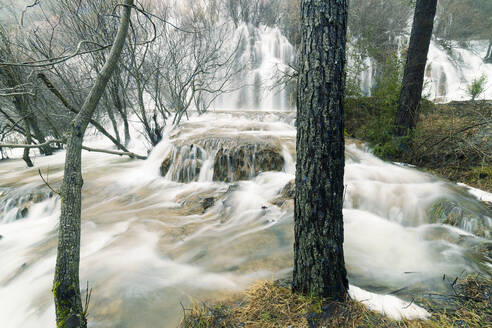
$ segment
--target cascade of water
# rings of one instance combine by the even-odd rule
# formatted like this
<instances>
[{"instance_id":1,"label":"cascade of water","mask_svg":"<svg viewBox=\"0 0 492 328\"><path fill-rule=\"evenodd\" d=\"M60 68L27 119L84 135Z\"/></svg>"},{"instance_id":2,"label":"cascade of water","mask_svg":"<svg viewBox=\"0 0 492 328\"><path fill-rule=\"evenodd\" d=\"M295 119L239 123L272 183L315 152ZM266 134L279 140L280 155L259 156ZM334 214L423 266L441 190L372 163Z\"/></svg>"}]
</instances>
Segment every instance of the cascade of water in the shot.
<instances>
[{"instance_id":1,"label":"cascade of water","mask_svg":"<svg viewBox=\"0 0 492 328\"><path fill-rule=\"evenodd\" d=\"M295 161L295 127L285 122L291 122L290 113L214 113L193 117L178 130L170 131L144 162L129 161L102 154L84 153L84 173L81 272L82 285L89 280L93 289L90 311L90 322L95 327L138 327L161 326L164 318L167 327L174 327L181 314L179 302L189 302L191 298L206 299L246 287L249 282L261 278L283 277L292 270L293 221L292 192L283 188L294 179ZM375 309L383 303L385 313L405 313L399 300L362 292L358 287L384 294L406 286L397 296L407 300L416 291L443 292L448 288L441 275L452 276L467 272L490 273L489 236L482 232L491 232L491 212L463 187L448 183L414 169L381 161L359 146L349 143L346 150L345 239L345 258L351 283L353 296L373 299ZM0 321L5 328L50 326L54 321L51 286L56 250L56 237L59 197L34 200L25 217L0 225ZM249 167L247 180L227 182L213 180L216 150L236 147L233 136L243 138L270 140L279 144L278 152L283 159L283 168L278 171L259 172L253 178ZM30 190L44 189L35 169L25 169L21 159L0 164L1 201L5 204L15 199L11 190L24 184ZM169 173L178 168L194 176L193 182L181 183L160 176L161 163L167 158L173 158ZM50 182L55 188L60 181L62 166L51 167ZM37 163L45 173L51 161L41 160ZM411 315L426 316L421 310L411 307Z\"/></svg>"},{"instance_id":2,"label":"cascade of water","mask_svg":"<svg viewBox=\"0 0 492 328\"><path fill-rule=\"evenodd\" d=\"M449 42L450 47L448 48L440 44L436 40L432 40L430 45L424 83L423 96L438 102L447 102L455 100L469 100L471 97L467 90L469 86L474 80L480 78L483 74L488 78L484 86L484 91L480 99L492 99L492 64L483 63L483 59L487 51L488 41L469 41L467 47L462 46L456 42ZM377 64L373 58L365 57L363 60L364 71L360 72L359 78L361 83L361 89L364 95L370 95L371 90L375 83L375 76L377 69ZM398 50L398 55L401 56L401 53L409 39L403 35L395 39ZM349 59L349 65L354 65L353 61Z\"/></svg>"},{"instance_id":3,"label":"cascade of water","mask_svg":"<svg viewBox=\"0 0 492 328\"><path fill-rule=\"evenodd\" d=\"M281 76L282 72L290 70L288 66L295 61L295 49L282 34L279 29L264 26L256 27L250 24L241 23L236 31L236 40L240 40L240 44L236 58L236 66L244 68L234 82L235 87L241 89L219 97L214 106L215 109L249 109L270 110L274 109L287 110L292 110L291 98L292 90L283 85L276 86L277 79Z\"/></svg>"}]
</instances>

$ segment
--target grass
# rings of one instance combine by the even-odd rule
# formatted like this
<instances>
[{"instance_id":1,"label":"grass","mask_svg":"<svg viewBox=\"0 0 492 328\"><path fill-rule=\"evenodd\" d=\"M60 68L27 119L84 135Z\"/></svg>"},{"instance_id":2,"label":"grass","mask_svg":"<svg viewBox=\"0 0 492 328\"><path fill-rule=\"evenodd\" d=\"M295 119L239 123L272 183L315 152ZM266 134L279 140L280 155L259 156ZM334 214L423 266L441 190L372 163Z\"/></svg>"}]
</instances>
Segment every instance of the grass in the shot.
<instances>
[{"instance_id":1,"label":"grass","mask_svg":"<svg viewBox=\"0 0 492 328\"><path fill-rule=\"evenodd\" d=\"M245 292L227 300L209 305L204 303L196 304L190 309L184 311L184 315L180 328L233 328L246 327L257 328L303 327L350 328L359 327L404 328L492 327L492 280L477 276L469 276L464 279L456 282L454 286L455 294L448 297L448 308L436 307L434 310L432 302L422 300L432 316L429 320L406 320L396 321L384 316L379 313L368 310L362 303L352 300L341 303L315 297L293 294L288 287L278 282L266 281L259 281L254 284Z\"/></svg>"},{"instance_id":2,"label":"grass","mask_svg":"<svg viewBox=\"0 0 492 328\"><path fill-rule=\"evenodd\" d=\"M413 164L429 172L456 182L462 182L477 188L492 192L492 131L492 103L485 101L452 102L447 104L433 104L424 100L422 111L409 148L407 152L401 153L395 151L395 140L392 135L394 118L394 113L384 109L380 109L382 105L378 99L367 97L348 99L346 103L346 127L348 135L366 141L373 147L375 154L384 159Z\"/></svg>"}]
</instances>

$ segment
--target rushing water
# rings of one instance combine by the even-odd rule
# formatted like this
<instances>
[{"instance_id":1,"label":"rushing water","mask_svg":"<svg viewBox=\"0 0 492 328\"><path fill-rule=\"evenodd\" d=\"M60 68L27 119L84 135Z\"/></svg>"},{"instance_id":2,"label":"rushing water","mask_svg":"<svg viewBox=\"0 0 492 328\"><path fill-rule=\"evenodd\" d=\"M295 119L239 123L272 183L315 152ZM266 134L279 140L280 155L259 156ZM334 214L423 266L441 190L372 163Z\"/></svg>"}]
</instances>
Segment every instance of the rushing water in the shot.
<instances>
[{"instance_id":1,"label":"rushing water","mask_svg":"<svg viewBox=\"0 0 492 328\"><path fill-rule=\"evenodd\" d=\"M93 289L89 312L90 327L174 327L182 314L180 302L187 305L193 300L215 299L246 287L253 280L282 277L291 273L293 244L293 213L291 200L279 207L271 203L294 177L295 131L292 112L237 112L233 113L214 113L193 117L177 131L170 131L145 161L129 160L109 155L83 152L84 183L81 264L81 287L88 281ZM473 231L491 232L490 212L465 188L439 179L415 169L381 161L355 143L348 141L345 180L345 256L351 284L382 294L407 287L399 296L406 300L419 293L446 290L442 277L454 277L466 272L490 272L490 258L482 253L491 240L474 236ZM53 196L38 176L38 167L45 174L49 171L49 182L55 190L59 186L64 153L60 152L53 156L36 158L36 168L27 169L21 160L0 161L0 285L0 324L4 328L53 326L54 312L51 289L56 253L57 222L60 212L60 197ZM281 172L263 172L248 180L229 182L212 182L213 159L202 163L198 181L182 183L160 176L161 162L187 140L198 144L206 135L218 140L259 138L279 147L284 164ZM458 203L471 213L454 227L432 221L427 208L442 199ZM185 158L171 165L190 165ZM216 152L212 146L202 152Z\"/></svg>"},{"instance_id":2,"label":"rushing water","mask_svg":"<svg viewBox=\"0 0 492 328\"><path fill-rule=\"evenodd\" d=\"M110 155L83 152L83 200L80 278L82 287L88 281L92 290L89 312L90 327L175 327L182 314L181 302L187 307L192 300L216 299L245 288L253 281L288 276L292 269L293 235L293 201L289 199L278 200L284 186L294 179L295 167L295 114L291 111L234 111L194 116L177 130L166 131L164 139L152 152L146 161L131 160ZM464 187L441 180L412 168L381 161L369 153L362 145L348 140L346 149L345 196L345 256L353 296L380 310L383 302L385 312L397 317L403 311L407 317L422 317L422 311L414 305L407 306L412 296L433 292L445 293L450 284L443 277L453 277L469 272L491 273L490 249L491 211ZM53 189L59 188L62 175L64 151L51 156L35 158L35 167L30 169L19 159L0 162L0 328L49 327L54 326L55 314L51 290L55 262L60 199L42 181L38 174L39 167ZM238 30L245 40L238 59L250 69L242 76L248 86L219 100L217 108L289 109L288 89L264 93L272 83L271 74L293 61L294 51L277 29L256 29L242 24ZM88 145L109 146L93 139ZM401 301L389 294L397 290ZM219 153L223 155L221 161L215 160ZM273 167L274 171L263 170L267 166ZM364 81L370 86L370 75ZM238 175L239 162L243 173ZM361 288L381 295L370 294Z\"/></svg>"}]
</instances>

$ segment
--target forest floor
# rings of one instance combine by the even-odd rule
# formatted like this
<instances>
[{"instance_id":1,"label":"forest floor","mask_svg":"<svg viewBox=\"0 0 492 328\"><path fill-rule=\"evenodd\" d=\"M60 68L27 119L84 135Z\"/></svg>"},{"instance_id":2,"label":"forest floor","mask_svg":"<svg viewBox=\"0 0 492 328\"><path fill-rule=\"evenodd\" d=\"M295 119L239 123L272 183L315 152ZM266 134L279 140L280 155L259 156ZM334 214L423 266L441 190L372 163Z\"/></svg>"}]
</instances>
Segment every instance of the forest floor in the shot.
<instances>
[{"instance_id":1,"label":"forest floor","mask_svg":"<svg viewBox=\"0 0 492 328\"><path fill-rule=\"evenodd\" d=\"M252 285L247 291L225 300L209 304L203 303L195 304L192 309L185 309L183 319L181 323L182 328L237 328L241 327L262 328L285 328L344 327L391 328L401 327L416 328L482 327L492 327L492 280L476 276L470 276L454 283L454 295L447 296L445 307L442 302L434 304L422 299L413 301L427 309L431 316L428 320L410 320L404 319L399 321L388 318L380 313L369 310L363 303L348 299L345 303L336 302L316 297L311 297L292 293L289 287L283 282L261 281Z\"/></svg>"},{"instance_id":2,"label":"forest floor","mask_svg":"<svg viewBox=\"0 0 492 328\"><path fill-rule=\"evenodd\" d=\"M414 165L421 169L455 182L460 182L492 193L492 101L456 101L444 104L433 104L429 102L424 102L415 133L410 146L405 152L398 154L389 154L384 147L385 134L390 133L394 112L390 111L382 111L373 98L368 97L348 100L346 107L346 130L348 135L366 141L372 146L382 150L379 155L383 158ZM385 140L391 140L391 136Z\"/></svg>"}]
</instances>

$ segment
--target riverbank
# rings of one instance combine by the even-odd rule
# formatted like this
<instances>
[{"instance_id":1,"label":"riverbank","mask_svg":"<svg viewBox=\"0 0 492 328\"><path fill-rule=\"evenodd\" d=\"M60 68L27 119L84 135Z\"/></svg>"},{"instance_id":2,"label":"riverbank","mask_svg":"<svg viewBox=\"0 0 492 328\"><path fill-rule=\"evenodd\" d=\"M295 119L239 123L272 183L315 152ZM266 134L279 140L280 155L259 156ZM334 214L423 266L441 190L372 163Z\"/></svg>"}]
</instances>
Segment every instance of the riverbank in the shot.
<instances>
[{"instance_id":1,"label":"riverbank","mask_svg":"<svg viewBox=\"0 0 492 328\"><path fill-rule=\"evenodd\" d=\"M418 124L412 141L407 151L400 153L394 151L391 134L391 126L394 114L391 110L384 110L384 104L380 104L377 99L369 97L364 98L348 99L346 105L346 133L350 136L361 139L369 143L375 150L375 154L384 159L411 164L431 173L459 183L460 182L492 193L492 101L455 101L444 104L435 104L424 101Z\"/></svg>"},{"instance_id":2,"label":"riverbank","mask_svg":"<svg viewBox=\"0 0 492 328\"><path fill-rule=\"evenodd\" d=\"M191 309L184 309L184 317L181 323L180 328L253 327L271 328L278 327L334 327L375 327L392 328L397 327L420 328L477 327L489 327L492 320L492 280L475 275L453 282L454 294L440 297L440 302L436 301L432 302L421 298L411 300L407 306L417 303L426 308L430 314L429 320L411 320L407 319L395 320L378 312L372 311L364 305L364 300L356 301L349 299L344 303L334 302L316 297L303 296L291 293L289 286L281 282L263 281L255 283L246 291L224 301L210 304L202 303L197 304Z\"/></svg>"}]
</instances>

